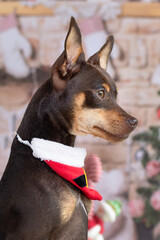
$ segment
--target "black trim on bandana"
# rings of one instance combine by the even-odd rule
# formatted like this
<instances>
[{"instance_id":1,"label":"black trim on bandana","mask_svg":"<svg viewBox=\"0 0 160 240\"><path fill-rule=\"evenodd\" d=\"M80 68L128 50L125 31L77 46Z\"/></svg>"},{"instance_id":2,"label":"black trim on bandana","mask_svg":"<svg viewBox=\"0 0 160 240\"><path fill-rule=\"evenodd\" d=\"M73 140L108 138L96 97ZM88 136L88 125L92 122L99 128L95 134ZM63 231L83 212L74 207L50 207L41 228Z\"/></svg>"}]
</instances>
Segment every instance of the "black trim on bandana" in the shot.
<instances>
[{"instance_id":1,"label":"black trim on bandana","mask_svg":"<svg viewBox=\"0 0 160 240\"><path fill-rule=\"evenodd\" d=\"M85 175L82 175L78 177L74 179L73 179L76 184L81 187L82 187L82 188L87 186L86 179Z\"/></svg>"}]
</instances>

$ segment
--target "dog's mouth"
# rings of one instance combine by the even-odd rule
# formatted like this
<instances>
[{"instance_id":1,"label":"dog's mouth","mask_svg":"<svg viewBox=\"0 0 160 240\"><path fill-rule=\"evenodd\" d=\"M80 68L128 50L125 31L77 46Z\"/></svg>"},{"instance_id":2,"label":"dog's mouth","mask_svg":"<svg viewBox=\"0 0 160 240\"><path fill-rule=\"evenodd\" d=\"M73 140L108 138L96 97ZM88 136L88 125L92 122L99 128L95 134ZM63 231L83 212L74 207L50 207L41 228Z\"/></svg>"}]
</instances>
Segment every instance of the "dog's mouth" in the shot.
<instances>
[{"instance_id":1,"label":"dog's mouth","mask_svg":"<svg viewBox=\"0 0 160 240\"><path fill-rule=\"evenodd\" d=\"M95 136L101 137L102 138L111 142L119 142L124 140L128 138L129 134L119 135L114 134L110 133L103 129L99 127L95 126L94 125L92 134Z\"/></svg>"}]
</instances>

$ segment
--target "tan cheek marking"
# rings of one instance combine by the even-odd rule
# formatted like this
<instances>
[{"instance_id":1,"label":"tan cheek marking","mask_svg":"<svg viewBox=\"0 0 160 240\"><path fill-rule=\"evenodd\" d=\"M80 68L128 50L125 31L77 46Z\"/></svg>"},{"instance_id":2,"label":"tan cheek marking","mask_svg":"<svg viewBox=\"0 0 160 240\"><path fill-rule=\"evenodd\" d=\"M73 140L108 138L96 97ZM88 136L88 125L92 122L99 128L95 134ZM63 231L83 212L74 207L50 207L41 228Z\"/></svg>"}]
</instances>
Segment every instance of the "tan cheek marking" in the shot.
<instances>
[{"instance_id":1,"label":"tan cheek marking","mask_svg":"<svg viewBox=\"0 0 160 240\"><path fill-rule=\"evenodd\" d=\"M116 112L111 110L112 111L107 111L100 109L86 109L84 110L80 109L82 110L78 112L76 119L76 130L79 131L79 130L89 134L92 133L92 129L96 126L106 130L107 131L111 131L111 125L110 125L113 120L118 120L120 121L124 119Z\"/></svg>"},{"instance_id":2,"label":"tan cheek marking","mask_svg":"<svg viewBox=\"0 0 160 240\"><path fill-rule=\"evenodd\" d=\"M110 88L109 85L105 84L103 84L103 87L109 92L110 92Z\"/></svg>"},{"instance_id":3,"label":"tan cheek marking","mask_svg":"<svg viewBox=\"0 0 160 240\"><path fill-rule=\"evenodd\" d=\"M76 205L76 201L77 201L76 197L72 195L67 191L65 194L63 191L63 195L60 200L60 206L61 218L62 224L64 224L69 221L72 216L73 213Z\"/></svg>"},{"instance_id":4,"label":"tan cheek marking","mask_svg":"<svg viewBox=\"0 0 160 240\"><path fill-rule=\"evenodd\" d=\"M112 110L108 111L106 111L102 109L92 109L84 108L82 107L85 100L85 95L84 93L80 93L75 97L74 116L73 129L72 127L71 133L75 135L81 135L92 134L93 128L94 127L96 126L106 130L107 131L112 132L113 130L111 124L113 120L118 121L116 120L123 121L123 117L120 117L122 116L118 114L118 112ZM104 88L109 87L106 83ZM107 89L109 90L111 88Z\"/></svg>"},{"instance_id":5,"label":"tan cheek marking","mask_svg":"<svg viewBox=\"0 0 160 240\"><path fill-rule=\"evenodd\" d=\"M74 99L74 103L75 107L74 105L75 112L77 108L78 110L80 106L81 108L85 100L85 94L83 93L81 93L77 95L76 96Z\"/></svg>"},{"instance_id":6,"label":"tan cheek marking","mask_svg":"<svg viewBox=\"0 0 160 240\"><path fill-rule=\"evenodd\" d=\"M81 135L91 134L93 126L94 126L102 122L104 122L101 112L103 111L100 109L88 109L86 108L84 109L81 108L75 112L75 117L74 121L73 130L72 128L74 134Z\"/></svg>"},{"instance_id":7,"label":"tan cheek marking","mask_svg":"<svg viewBox=\"0 0 160 240\"><path fill-rule=\"evenodd\" d=\"M83 135L82 133L80 134L78 130L79 128L79 123L78 119L81 118L82 112L82 106L85 100L85 94L83 93L79 93L81 94L76 95L74 99L74 105L73 109L74 107L73 113L74 111L74 118L73 127L70 133L73 134L77 135L78 134Z\"/></svg>"},{"instance_id":8,"label":"tan cheek marking","mask_svg":"<svg viewBox=\"0 0 160 240\"><path fill-rule=\"evenodd\" d=\"M106 131L114 134L114 133L118 134L122 129L125 125L124 116L117 111L111 110L109 111L105 111L101 112L102 121L101 122L102 125L101 125L103 129L107 130ZM99 127L98 124L97 126Z\"/></svg>"},{"instance_id":9,"label":"tan cheek marking","mask_svg":"<svg viewBox=\"0 0 160 240\"><path fill-rule=\"evenodd\" d=\"M120 121L121 118L117 111L111 110L107 111L103 111L103 109L101 113L104 119L106 119L106 118L110 121L112 119L118 120L119 119Z\"/></svg>"}]
</instances>

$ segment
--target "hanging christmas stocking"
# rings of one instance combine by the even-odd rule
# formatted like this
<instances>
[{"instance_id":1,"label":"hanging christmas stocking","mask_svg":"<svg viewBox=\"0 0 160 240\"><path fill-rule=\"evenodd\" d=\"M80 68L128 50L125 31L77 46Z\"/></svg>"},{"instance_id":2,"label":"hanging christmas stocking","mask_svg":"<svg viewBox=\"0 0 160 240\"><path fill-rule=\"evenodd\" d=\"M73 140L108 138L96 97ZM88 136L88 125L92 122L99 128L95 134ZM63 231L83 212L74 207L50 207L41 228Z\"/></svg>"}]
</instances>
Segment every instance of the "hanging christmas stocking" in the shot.
<instances>
[{"instance_id":1,"label":"hanging christmas stocking","mask_svg":"<svg viewBox=\"0 0 160 240\"><path fill-rule=\"evenodd\" d=\"M14 14L12 14L5 17L0 20L0 44L2 48L4 67L7 73L16 78L23 78L28 76L30 72L30 70L28 66L25 61L25 58L29 58L31 56L32 52L32 48L30 44L26 38L22 35L18 29L16 18Z\"/></svg>"}]
</instances>

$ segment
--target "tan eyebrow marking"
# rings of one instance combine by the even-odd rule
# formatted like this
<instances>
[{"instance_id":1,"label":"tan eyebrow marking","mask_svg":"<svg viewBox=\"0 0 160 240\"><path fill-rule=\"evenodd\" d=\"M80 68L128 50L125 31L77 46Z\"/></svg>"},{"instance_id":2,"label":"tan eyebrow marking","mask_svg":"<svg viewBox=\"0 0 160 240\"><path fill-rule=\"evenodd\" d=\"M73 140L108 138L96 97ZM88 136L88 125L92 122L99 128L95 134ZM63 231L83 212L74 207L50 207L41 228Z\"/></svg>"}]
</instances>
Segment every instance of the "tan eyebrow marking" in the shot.
<instances>
[{"instance_id":1,"label":"tan eyebrow marking","mask_svg":"<svg viewBox=\"0 0 160 240\"><path fill-rule=\"evenodd\" d=\"M106 82L104 85L103 83L103 87L109 92L110 92L110 88L108 84L107 86Z\"/></svg>"}]
</instances>

